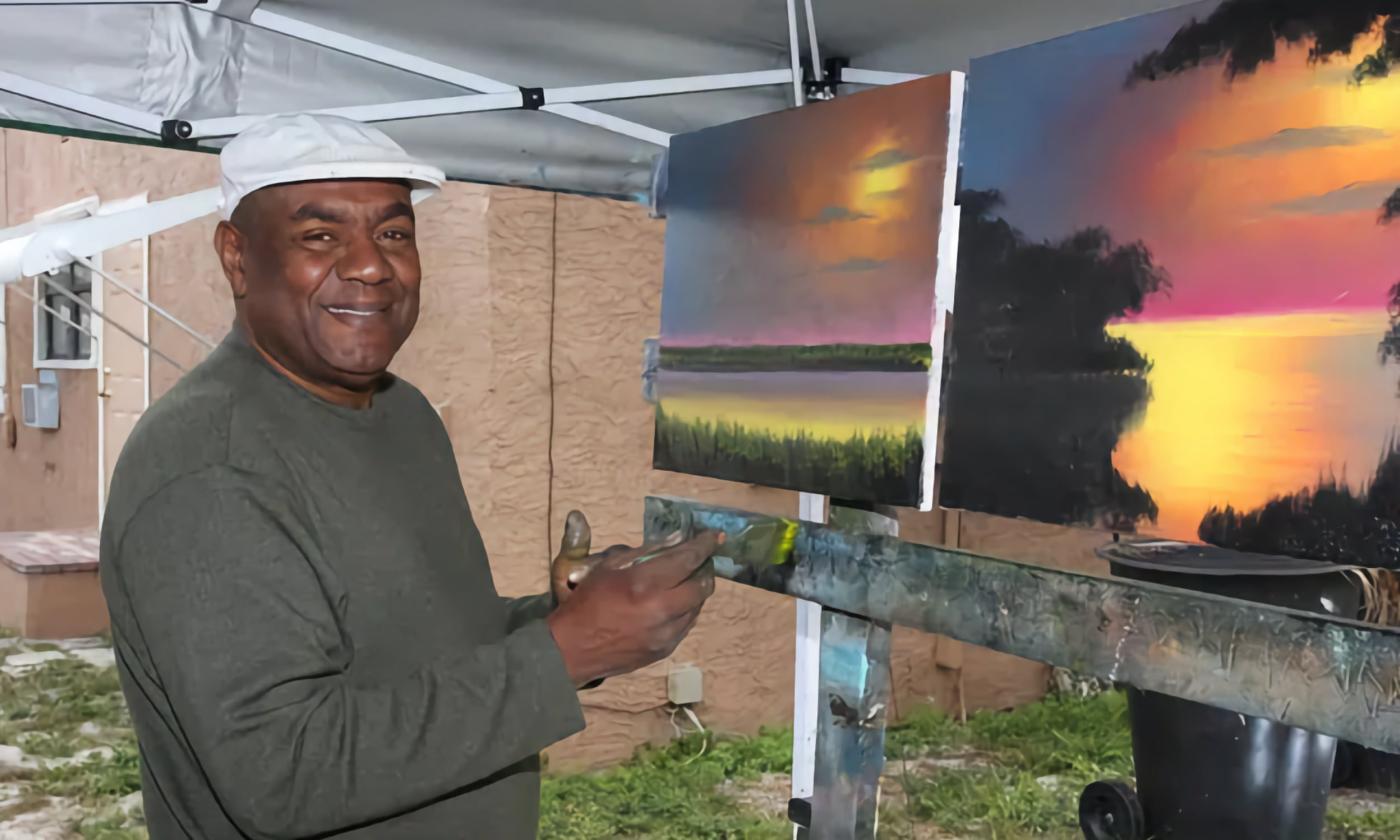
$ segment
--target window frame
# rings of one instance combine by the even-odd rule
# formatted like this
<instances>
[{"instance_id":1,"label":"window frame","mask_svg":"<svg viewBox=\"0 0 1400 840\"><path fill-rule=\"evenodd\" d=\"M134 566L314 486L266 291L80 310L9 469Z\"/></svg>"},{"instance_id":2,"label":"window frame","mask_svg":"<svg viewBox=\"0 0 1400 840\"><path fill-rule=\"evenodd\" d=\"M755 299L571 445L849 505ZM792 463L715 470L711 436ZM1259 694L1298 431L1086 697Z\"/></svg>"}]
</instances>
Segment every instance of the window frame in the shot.
<instances>
[{"instance_id":1,"label":"window frame","mask_svg":"<svg viewBox=\"0 0 1400 840\"><path fill-rule=\"evenodd\" d=\"M101 319L94 314L90 314L86 325L93 335L89 340L89 353L86 359L57 359L47 358L46 353L49 341L49 322L57 322L57 318L41 307L39 301L52 305L48 284L43 278L33 277L33 292L35 303L33 307L34 316L33 333L33 365L34 369L77 370L92 370L98 367L100 354L97 346L101 335L99 323ZM80 271L90 274L90 304L98 309L102 308L101 302L103 281L100 275L75 261L60 269L75 274ZM99 271L102 267L101 254L93 256L90 260ZM81 312L72 319L78 323L82 323Z\"/></svg>"}]
</instances>

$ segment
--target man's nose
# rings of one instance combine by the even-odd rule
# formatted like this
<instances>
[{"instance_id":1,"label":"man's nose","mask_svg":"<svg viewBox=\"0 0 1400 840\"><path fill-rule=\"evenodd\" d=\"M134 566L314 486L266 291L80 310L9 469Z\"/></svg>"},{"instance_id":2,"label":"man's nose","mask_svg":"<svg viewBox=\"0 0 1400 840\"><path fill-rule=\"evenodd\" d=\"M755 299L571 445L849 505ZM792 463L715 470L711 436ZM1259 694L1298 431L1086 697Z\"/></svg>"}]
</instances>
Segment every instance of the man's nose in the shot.
<instances>
[{"instance_id":1,"label":"man's nose","mask_svg":"<svg viewBox=\"0 0 1400 840\"><path fill-rule=\"evenodd\" d=\"M343 280L360 282L369 285L377 285L393 279L393 268L372 236L357 236L351 239L345 252L336 267L338 276Z\"/></svg>"}]
</instances>

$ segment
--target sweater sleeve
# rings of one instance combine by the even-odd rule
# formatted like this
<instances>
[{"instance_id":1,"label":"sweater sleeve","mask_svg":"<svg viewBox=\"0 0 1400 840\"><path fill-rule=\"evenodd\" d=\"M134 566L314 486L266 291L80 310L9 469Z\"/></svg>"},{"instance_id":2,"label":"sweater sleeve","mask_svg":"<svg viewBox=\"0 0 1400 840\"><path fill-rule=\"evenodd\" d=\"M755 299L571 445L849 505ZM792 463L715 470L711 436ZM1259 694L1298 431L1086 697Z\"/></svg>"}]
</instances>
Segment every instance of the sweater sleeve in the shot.
<instances>
[{"instance_id":1,"label":"sweater sleeve","mask_svg":"<svg viewBox=\"0 0 1400 840\"><path fill-rule=\"evenodd\" d=\"M244 833L255 838L307 837L333 833L410 811L490 777L584 728L581 708L557 647L544 621L523 621L499 643L468 646L399 678L378 683L353 680L347 674L355 649L339 617L336 583L284 495L245 474L218 467L177 481L149 499L125 529L115 558L117 576L130 598L135 621L182 733L227 813Z\"/></svg>"},{"instance_id":2,"label":"sweater sleeve","mask_svg":"<svg viewBox=\"0 0 1400 840\"><path fill-rule=\"evenodd\" d=\"M552 592L543 594L512 598L501 598L507 610L507 629L512 631L532 621L543 621L557 606Z\"/></svg>"}]
</instances>

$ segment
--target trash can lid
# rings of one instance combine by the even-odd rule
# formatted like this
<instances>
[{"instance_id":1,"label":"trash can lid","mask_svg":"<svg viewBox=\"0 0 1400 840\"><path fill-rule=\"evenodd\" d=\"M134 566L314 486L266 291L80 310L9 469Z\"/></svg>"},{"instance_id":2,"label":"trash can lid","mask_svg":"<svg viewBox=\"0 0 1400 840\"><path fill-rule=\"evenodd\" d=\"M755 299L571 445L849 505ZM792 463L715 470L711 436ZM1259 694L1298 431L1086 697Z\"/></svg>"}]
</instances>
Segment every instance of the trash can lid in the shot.
<instances>
[{"instance_id":1,"label":"trash can lid","mask_svg":"<svg viewBox=\"0 0 1400 840\"><path fill-rule=\"evenodd\" d=\"M1140 540L1110 543L1097 551L1098 556L1112 563L1139 569L1185 574L1231 576L1276 576L1333 574L1362 567L1278 555L1249 553L1207 545L1163 540Z\"/></svg>"}]
</instances>

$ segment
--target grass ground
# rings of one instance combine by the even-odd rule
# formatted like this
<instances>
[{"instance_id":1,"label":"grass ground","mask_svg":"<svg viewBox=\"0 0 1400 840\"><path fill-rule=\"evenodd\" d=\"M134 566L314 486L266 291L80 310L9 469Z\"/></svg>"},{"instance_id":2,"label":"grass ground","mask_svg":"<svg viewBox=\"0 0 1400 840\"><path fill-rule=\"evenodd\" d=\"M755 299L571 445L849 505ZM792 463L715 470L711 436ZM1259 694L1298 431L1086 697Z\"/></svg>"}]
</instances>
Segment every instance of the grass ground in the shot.
<instances>
[{"instance_id":1,"label":"grass ground","mask_svg":"<svg viewBox=\"0 0 1400 840\"><path fill-rule=\"evenodd\" d=\"M920 711L888 733L881 837L915 840L1077 840L1076 803L1081 788L1094 779L1131 776L1132 762L1123 695L1112 692L1089 698L1055 697L1010 713L978 713L963 725L936 711ZM21 746L29 758L24 768L0 763L0 838L83 838L87 840L142 840L146 835L132 797L140 785L135 743L113 671L73 661L57 661L17 675L0 674L0 745ZM790 732L775 729L751 738L692 737L640 753L628 764L599 773L547 776L543 783L541 837L545 840L711 840L777 840L791 836L783 816L790 769ZM1328 840L1379 840L1400 837L1400 803L1348 809L1339 799L1329 821Z\"/></svg>"},{"instance_id":2,"label":"grass ground","mask_svg":"<svg viewBox=\"0 0 1400 840\"><path fill-rule=\"evenodd\" d=\"M878 433L839 441L805 435L780 435L723 421L714 423L679 419L657 408L653 459L658 468L751 482L758 476L765 485L826 492L840 498L867 498L873 495L892 502L900 499L913 505L919 501L924 452L921 431L911 428L902 435Z\"/></svg>"}]
</instances>

